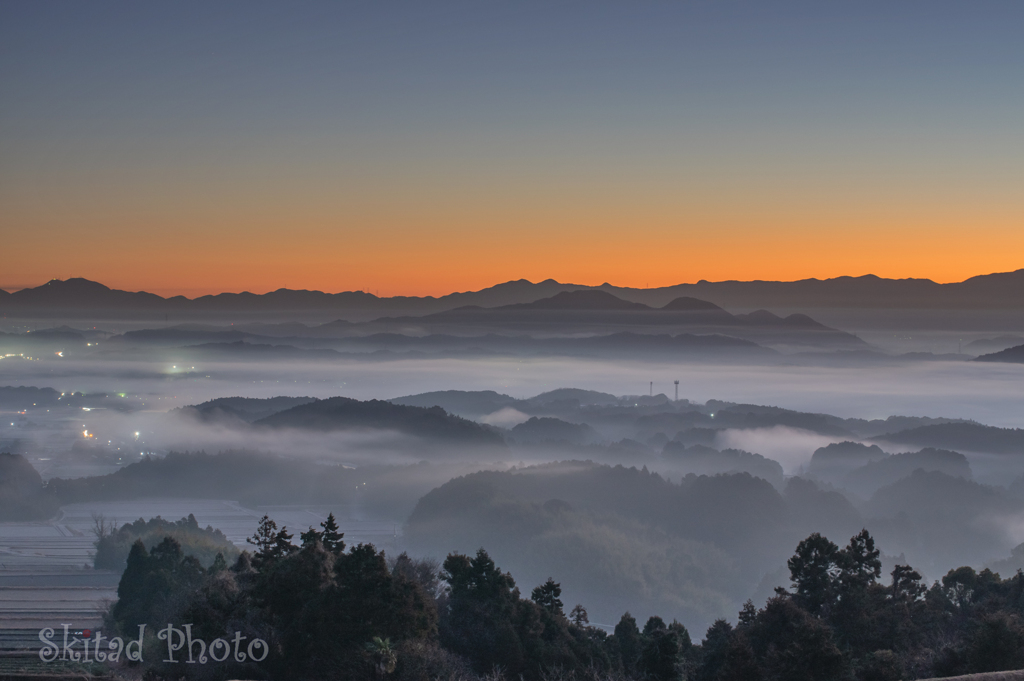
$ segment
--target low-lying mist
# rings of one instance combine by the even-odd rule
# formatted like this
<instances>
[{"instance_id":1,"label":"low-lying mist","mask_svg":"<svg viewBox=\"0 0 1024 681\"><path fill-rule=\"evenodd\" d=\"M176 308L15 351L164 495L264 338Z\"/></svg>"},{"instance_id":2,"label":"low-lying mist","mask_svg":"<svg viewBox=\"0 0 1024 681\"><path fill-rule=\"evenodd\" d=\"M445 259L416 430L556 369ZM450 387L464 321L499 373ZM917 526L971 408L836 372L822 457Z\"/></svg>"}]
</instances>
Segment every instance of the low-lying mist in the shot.
<instances>
[{"instance_id":1,"label":"low-lying mist","mask_svg":"<svg viewBox=\"0 0 1024 681\"><path fill-rule=\"evenodd\" d=\"M838 367L804 366L787 363L744 365L691 362L609 361L577 358L399 359L387 361L337 361L221 362L178 364L171 356L157 361L98 359L63 360L50 356L39 361L2 360L3 385L49 386L62 391L128 393L147 397L145 408L163 410L225 396L270 397L280 395L307 395L320 398L341 395L362 399L381 399L445 389L493 390L520 398L571 385L620 395L658 393L674 396L674 380L679 380L679 397L701 402L711 399L778 406L801 411L822 412L844 417L883 418L893 414L966 418L1001 427L1024 427L1021 386L1024 381L1024 365L954 361L902 362L880 366L868 364Z\"/></svg>"}]
</instances>

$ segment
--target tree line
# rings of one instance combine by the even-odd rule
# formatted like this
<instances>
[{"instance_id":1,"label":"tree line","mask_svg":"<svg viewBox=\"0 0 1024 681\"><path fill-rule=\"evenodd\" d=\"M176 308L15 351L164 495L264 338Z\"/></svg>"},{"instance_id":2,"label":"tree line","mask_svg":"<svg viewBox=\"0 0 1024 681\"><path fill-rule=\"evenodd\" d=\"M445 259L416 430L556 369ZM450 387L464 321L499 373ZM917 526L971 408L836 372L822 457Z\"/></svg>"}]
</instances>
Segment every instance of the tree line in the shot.
<instances>
[{"instance_id":1,"label":"tree line","mask_svg":"<svg viewBox=\"0 0 1024 681\"><path fill-rule=\"evenodd\" d=\"M269 642L270 653L264 661L214 665L160 665L162 642L149 633L145 642L148 678L387 679L414 681L471 679L716 681L833 680L881 681L1010 669L1024 666L1024 574L1004 579L988 570L956 569L929 586L913 568L899 564L884 581L873 537L864 529L843 548L817 533L800 542L788 563L791 581L760 608L748 600L733 624L722 618L712 624L701 641L694 641L684 625L652 616L642 625L627 611L610 634L590 624L583 604L566 611L559 583L550 579L525 594L482 548L473 555L450 553L442 564L402 555L389 559L369 543L347 548L333 514L320 526L294 535L264 515L246 550L230 565L219 555L207 569L169 536L150 550L139 540L131 548L107 626L116 633L137 634L139 625L154 633L169 624L191 624L197 638L212 640L230 630Z\"/></svg>"}]
</instances>

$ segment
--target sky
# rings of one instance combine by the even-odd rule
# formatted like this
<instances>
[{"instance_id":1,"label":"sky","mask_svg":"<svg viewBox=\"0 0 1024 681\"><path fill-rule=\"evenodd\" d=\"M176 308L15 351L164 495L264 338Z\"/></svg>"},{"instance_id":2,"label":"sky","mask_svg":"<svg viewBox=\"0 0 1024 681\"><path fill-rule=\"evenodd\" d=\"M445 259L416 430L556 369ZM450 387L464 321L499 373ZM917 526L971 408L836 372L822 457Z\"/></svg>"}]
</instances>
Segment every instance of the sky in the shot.
<instances>
[{"instance_id":1,"label":"sky","mask_svg":"<svg viewBox=\"0 0 1024 681\"><path fill-rule=\"evenodd\" d=\"M643 287L707 280L792 279L868 274L949 281L1024 267L1024 2L1001 2L514 2L0 2L0 287L10 290L79 275L122 289L186 295L286 287L336 291L360 289L387 295L439 295L520 278Z\"/></svg>"}]
</instances>

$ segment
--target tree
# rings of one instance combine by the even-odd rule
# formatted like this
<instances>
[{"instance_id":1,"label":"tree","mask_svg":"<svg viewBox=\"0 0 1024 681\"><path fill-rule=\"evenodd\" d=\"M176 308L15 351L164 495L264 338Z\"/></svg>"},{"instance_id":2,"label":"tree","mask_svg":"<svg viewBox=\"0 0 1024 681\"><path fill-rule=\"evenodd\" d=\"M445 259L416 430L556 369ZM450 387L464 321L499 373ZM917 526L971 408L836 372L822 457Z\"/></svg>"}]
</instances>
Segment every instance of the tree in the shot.
<instances>
[{"instance_id":1,"label":"tree","mask_svg":"<svg viewBox=\"0 0 1024 681\"><path fill-rule=\"evenodd\" d=\"M322 533L310 526L309 526L307 531L300 533L300 539L302 547L308 547L318 542L322 542Z\"/></svg>"},{"instance_id":2,"label":"tree","mask_svg":"<svg viewBox=\"0 0 1024 681\"><path fill-rule=\"evenodd\" d=\"M675 633L670 631L659 618L651 618L647 624L651 624L651 620L657 619L658 623L651 627L649 632L645 625L645 636L647 640L642 650L639 666L646 678L655 679L659 681L669 681L678 677L678 669L681 662L680 654L681 648L680 642Z\"/></svg>"},{"instance_id":3,"label":"tree","mask_svg":"<svg viewBox=\"0 0 1024 681\"><path fill-rule=\"evenodd\" d=\"M972 568L964 566L950 571L941 579L943 593L961 614L965 614L967 610L974 602L979 580L976 572Z\"/></svg>"},{"instance_id":4,"label":"tree","mask_svg":"<svg viewBox=\"0 0 1024 681\"><path fill-rule=\"evenodd\" d=\"M497 666L513 677L526 669L527 659L520 633L522 615L529 617L529 612L519 606L519 592L511 575L500 570L482 547L473 558L461 554L451 553L444 562L441 577L450 585L447 600L440 622L440 636L442 644L454 652L470 659L478 673L489 673Z\"/></svg>"},{"instance_id":5,"label":"tree","mask_svg":"<svg viewBox=\"0 0 1024 681\"><path fill-rule=\"evenodd\" d=\"M587 611L581 604L577 604L572 609L569 616L570 620L577 626L583 627L589 625L589 620Z\"/></svg>"},{"instance_id":6,"label":"tree","mask_svg":"<svg viewBox=\"0 0 1024 681\"><path fill-rule=\"evenodd\" d=\"M339 528L332 511L325 522L321 523L324 532L320 533L320 538L326 550L333 553L340 553L344 551L345 545L342 539L345 534L338 532Z\"/></svg>"},{"instance_id":7,"label":"tree","mask_svg":"<svg viewBox=\"0 0 1024 681\"><path fill-rule=\"evenodd\" d=\"M738 622L739 626L746 626L754 623L757 615L757 609L752 600L748 599L743 605L738 615Z\"/></svg>"},{"instance_id":8,"label":"tree","mask_svg":"<svg viewBox=\"0 0 1024 681\"><path fill-rule=\"evenodd\" d=\"M668 630L663 619L660 617L655 615L650 617L646 623L642 631L642 635L645 637L649 637L661 632Z\"/></svg>"},{"instance_id":9,"label":"tree","mask_svg":"<svg viewBox=\"0 0 1024 681\"><path fill-rule=\"evenodd\" d=\"M642 640L636 621L628 611L621 617L614 630L614 637L618 645L620 656L624 669L628 672L636 668L642 649Z\"/></svg>"},{"instance_id":10,"label":"tree","mask_svg":"<svg viewBox=\"0 0 1024 681\"><path fill-rule=\"evenodd\" d=\"M422 588L425 595L436 599L444 593L444 586L440 579L440 563L434 559L427 558L413 559L405 551L393 559L389 559L389 564L393 575L400 576L409 581L419 584Z\"/></svg>"},{"instance_id":11,"label":"tree","mask_svg":"<svg viewBox=\"0 0 1024 681\"><path fill-rule=\"evenodd\" d=\"M451 601L463 600L484 604L506 613L518 600L519 592L511 575L500 570L482 547L472 559L462 554L450 554L444 562L441 578L449 584Z\"/></svg>"},{"instance_id":12,"label":"tree","mask_svg":"<svg viewBox=\"0 0 1024 681\"><path fill-rule=\"evenodd\" d=\"M291 542L293 535L287 532L285 525L279 530L275 537L273 547L273 558L279 558L288 555L298 549Z\"/></svg>"},{"instance_id":13,"label":"tree","mask_svg":"<svg viewBox=\"0 0 1024 681\"><path fill-rule=\"evenodd\" d=\"M111 612L114 621L122 631L131 632L140 624L156 625L170 615L168 610L179 594L186 593L198 586L205 576L206 572L196 558L184 555L178 542L172 537L165 537L151 552L147 552L141 540L137 540L130 550L126 567L118 586L118 599Z\"/></svg>"},{"instance_id":14,"label":"tree","mask_svg":"<svg viewBox=\"0 0 1024 681\"><path fill-rule=\"evenodd\" d=\"M544 584L533 589L531 599L540 606L553 614L563 615L563 604L559 597L561 593L560 584L553 581L550 577Z\"/></svg>"},{"instance_id":15,"label":"tree","mask_svg":"<svg viewBox=\"0 0 1024 681\"><path fill-rule=\"evenodd\" d=\"M252 558L252 564L256 569L261 570L268 566L278 559L294 552L298 548L291 543L293 535L287 532L287 528L283 526L278 531L276 522L271 519L265 514L260 520L257 530L252 537L247 538L247 542L255 546L256 550Z\"/></svg>"},{"instance_id":16,"label":"tree","mask_svg":"<svg viewBox=\"0 0 1024 681\"><path fill-rule=\"evenodd\" d=\"M725 619L718 619L708 629L701 647L703 652L701 663L696 676L699 681L710 681L718 679L720 671L724 668L728 660L733 636L733 628Z\"/></svg>"},{"instance_id":17,"label":"tree","mask_svg":"<svg viewBox=\"0 0 1024 681\"><path fill-rule=\"evenodd\" d=\"M884 599L884 590L877 586L877 579L881 573L880 553L867 530L863 529L860 533L852 537L847 547L840 551L838 557L839 574L835 579L836 602L830 614L836 632L845 645L857 651L870 651L886 643L879 638L878 623L873 621L871 613L879 603L870 603L872 592L877 600Z\"/></svg>"},{"instance_id":18,"label":"tree","mask_svg":"<svg viewBox=\"0 0 1024 681\"><path fill-rule=\"evenodd\" d=\"M849 545L840 553L839 562L840 572L838 578L841 595L848 595L858 591L863 591L881 575L880 551L876 547L873 539L865 528L851 539Z\"/></svg>"},{"instance_id":19,"label":"tree","mask_svg":"<svg viewBox=\"0 0 1024 681\"><path fill-rule=\"evenodd\" d=\"M260 520L256 531L253 536L247 538L247 542L255 546L256 550L255 556L259 556L260 562L271 554L276 541L277 525L268 515L264 515Z\"/></svg>"},{"instance_id":20,"label":"tree","mask_svg":"<svg viewBox=\"0 0 1024 681\"><path fill-rule=\"evenodd\" d=\"M892 582L890 590L890 599L899 602L906 601L912 602L922 598L928 588L921 582L922 575L908 565L896 565L891 573Z\"/></svg>"},{"instance_id":21,"label":"tree","mask_svg":"<svg viewBox=\"0 0 1024 681\"><path fill-rule=\"evenodd\" d=\"M841 558L839 547L818 533L814 533L798 544L795 555L789 559L788 564L798 603L812 614L819 614L822 610L831 606L835 599L835 581L840 571L839 562Z\"/></svg>"},{"instance_id":22,"label":"tree","mask_svg":"<svg viewBox=\"0 0 1024 681\"><path fill-rule=\"evenodd\" d=\"M847 662L835 641L832 630L825 620L811 615L791 599L775 597L769 600L764 608L759 612L756 623L750 633L753 648L763 661L765 677L790 681L837 681L848 677Z\"/></svg>"},{"instance_id":23,"label":"tree","mask_svg":"<svg viewBox=\"0 0 1024 681\"><path fill-rule=\"evenodd\" d=\"M113 618L126 628L146 622L149 608L149 602L146 585L149 568L149 555L142 541L137 539L130 549L127 561L127 566L122 574L117 590L118 598L112 611Z\"/></svg>"}]
</instances>

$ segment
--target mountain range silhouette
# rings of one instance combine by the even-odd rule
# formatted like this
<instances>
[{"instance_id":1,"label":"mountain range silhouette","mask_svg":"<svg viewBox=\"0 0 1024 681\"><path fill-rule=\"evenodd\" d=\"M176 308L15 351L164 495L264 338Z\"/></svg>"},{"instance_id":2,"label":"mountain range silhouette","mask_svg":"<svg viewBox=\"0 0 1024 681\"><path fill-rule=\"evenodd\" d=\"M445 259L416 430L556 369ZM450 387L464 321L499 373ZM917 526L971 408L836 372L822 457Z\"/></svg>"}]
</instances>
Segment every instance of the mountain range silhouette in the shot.
<instances>
[{"instance_id":1,"label":"mountain range silhouette","mask_svg":"<svg viewBox=\"0 0 1024 681\"><path fill-rule=\"evenodd\" d=\"M1019 309L1024 307L1024 268L1018 271L975 276L962 282L941 284L927 279L885 279L872 275L791 281L710 281L646 289L613 286L607 283L595 287L545 280L536 284L525 280L510 281L477 291L455 293L438 297L393 296L383 298L357 290L330 294L319 291L280 289L264 294L224 293L188 299L184 295L165 298L152 293L121 291L84 278L55 279L40 286L11 292L0 290L0 313L24 317L108 313L130 313L155 316L168 314L255 313L310 311L336 312L349 311L414 314L428 314L467 306L494 307L528 304L554 298L548 305L563 305L560 293L589 293L578 300L597 307L607 304L597 293L609 294L623 301L619 309L629 309L627 302L665 309L712 311L716 308L805 307L965 309Z\"/></svg>"}]
</instances>

